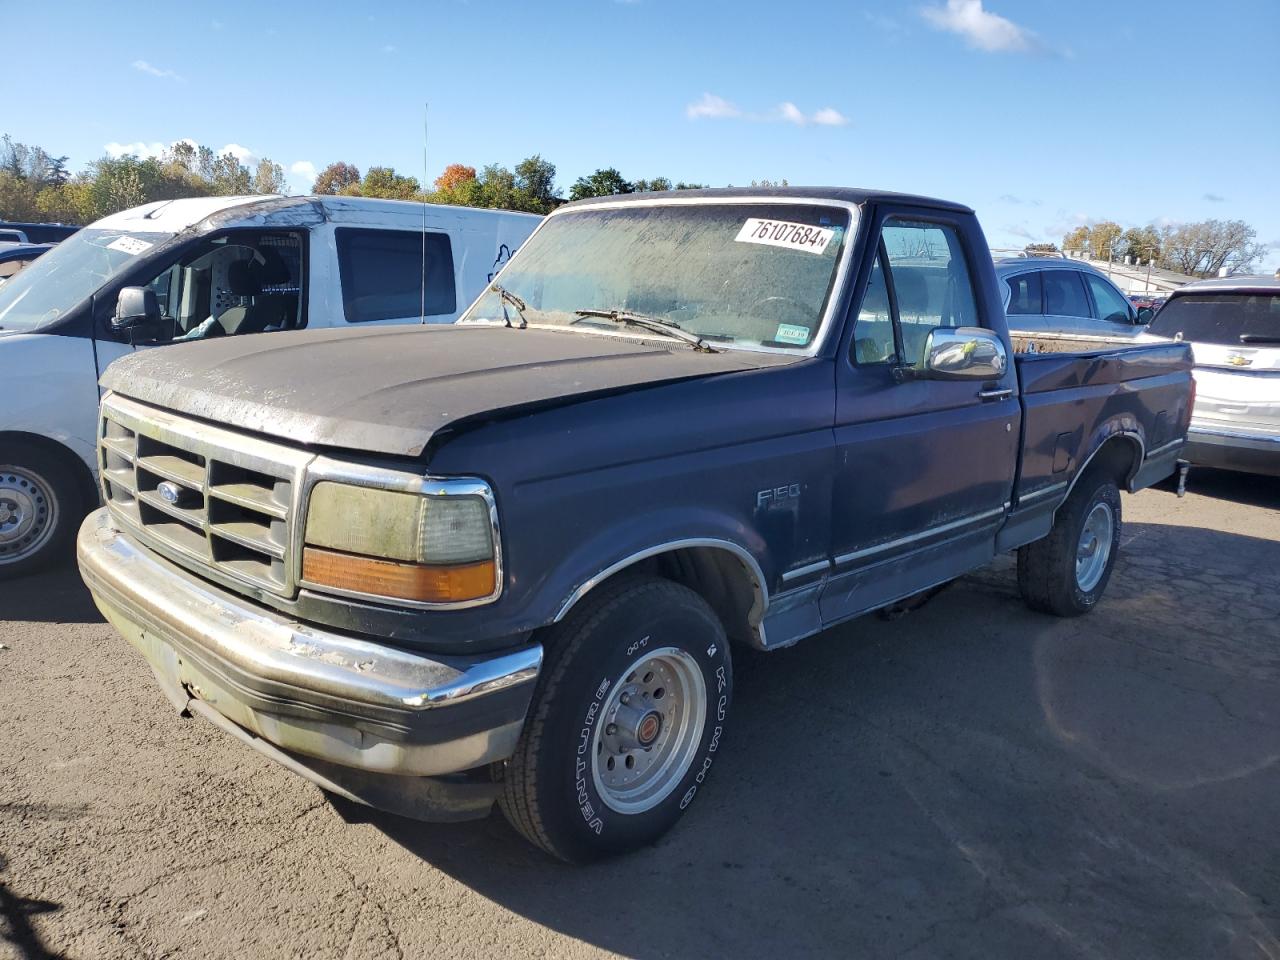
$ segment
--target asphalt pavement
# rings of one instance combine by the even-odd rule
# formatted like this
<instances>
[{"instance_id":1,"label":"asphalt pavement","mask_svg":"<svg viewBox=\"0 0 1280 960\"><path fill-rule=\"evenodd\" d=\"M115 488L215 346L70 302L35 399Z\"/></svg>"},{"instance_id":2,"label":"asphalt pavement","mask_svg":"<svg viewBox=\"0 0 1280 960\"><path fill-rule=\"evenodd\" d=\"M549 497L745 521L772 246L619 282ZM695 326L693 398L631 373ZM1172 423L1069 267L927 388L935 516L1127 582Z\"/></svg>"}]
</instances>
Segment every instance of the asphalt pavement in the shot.
<instances>
[{"instance_id":1,"label":"asphalt pavement","mask_svg":"<svg viewBox=\"0 0 1280 960\"><path fill-rule=\"evenodd\" d=\"M900 621L865 618L776 654L738 653L734 718L712 778L675 832L641 854L584 869L560 865L524 844L498 815L474 824L429 826L327 802L317 790L199 720L176 716L138 655L103 623L72 568L0 585L0 956L89 958L668 957L1280 958L1280 481L1199 471L1185 500L1157 490L1126 498L1122 557L1101 607L1081 620L1056 620L1024 609L1009 559L962 580Z\"/></svg>"}]
</instances>

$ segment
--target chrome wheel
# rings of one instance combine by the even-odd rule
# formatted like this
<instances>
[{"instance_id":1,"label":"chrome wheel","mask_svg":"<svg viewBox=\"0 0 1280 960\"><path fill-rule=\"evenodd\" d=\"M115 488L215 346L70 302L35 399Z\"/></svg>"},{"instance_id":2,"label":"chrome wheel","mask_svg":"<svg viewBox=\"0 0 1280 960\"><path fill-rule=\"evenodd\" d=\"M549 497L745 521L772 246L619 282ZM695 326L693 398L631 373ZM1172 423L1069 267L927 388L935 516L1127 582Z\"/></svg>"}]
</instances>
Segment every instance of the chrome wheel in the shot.
<instances>
[{"instance_id":1,"label":"chrome wheel","mask_svg":"<svg viewBox=\"0 0 1280 960\"><path fill-rule=\"evenodd\" d=\"M31 470L7 465L0 465L0 565L24 560L40 551L53 536L58 521L58 505L48 482Z\"/></svg>"},{"instance_id":2,"label":"chrome wheel","mask_svg":"<svg viewBox=\"0 0 1280 960\"><path fill-rule=\"evenodd\" d=\"M676 788L692 764L703 733L707 704L707 691L700 667L691 655L675 647L654 650L632 665L625 677L619 678L606 701L594 736L592 773L595 787L605 804L618 813L640 814L656 806Z\"/></svg>"},{"instance_id":3,"label":"chrome wheel","mask_svg":"<svg viewBox=\"0 0 1280 960\"><path fill-rule=\"evenodd\" d=\"M1107 567L1111 551L1115 524L1113 511L1109 504L1100 501L1092 509L1086 519L1078 542L1076 556L1076 582L1081 591L1088 593L1099 583Z\"/></svg>"}]
</instances>

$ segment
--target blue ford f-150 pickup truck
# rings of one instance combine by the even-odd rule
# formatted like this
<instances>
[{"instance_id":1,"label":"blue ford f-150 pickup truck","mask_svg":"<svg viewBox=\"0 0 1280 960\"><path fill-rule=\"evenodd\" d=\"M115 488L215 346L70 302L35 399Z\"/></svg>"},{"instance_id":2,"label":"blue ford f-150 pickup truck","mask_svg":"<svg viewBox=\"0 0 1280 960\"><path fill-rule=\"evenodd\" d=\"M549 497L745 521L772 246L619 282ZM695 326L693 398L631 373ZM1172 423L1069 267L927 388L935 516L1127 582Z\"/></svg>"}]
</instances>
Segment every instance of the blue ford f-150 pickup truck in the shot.
<instances>
[{"instance_id":1,"label":"blue ford f-150 pickup truck","mask_svg":"<svg viewBox=\"0 0 1280 960\"><path fill-rule=\"evenodd\" d=\"M972 210L951 202L845 189L688 191L570 203L548 218L455 327L280 332L269 343L236 337L129 357L106 371L99 449L104 507L85 521L78 540L80 568L105 616L142 652L179 710L199 714L335 794L425 820L484 816L496 799L519 832L554 855L577 861L632 849L666 832L700 791L729 732L733 645L771 650L915 595L1017 549L1019 587L1032 608L1065 617L1088 612L1103 594L1120 546L1121 491L1144 488L1174 472L1191 410L1190 350L1178 343L1019 355L1008 333L988 249Z\"/></svg>"}]
</instances>

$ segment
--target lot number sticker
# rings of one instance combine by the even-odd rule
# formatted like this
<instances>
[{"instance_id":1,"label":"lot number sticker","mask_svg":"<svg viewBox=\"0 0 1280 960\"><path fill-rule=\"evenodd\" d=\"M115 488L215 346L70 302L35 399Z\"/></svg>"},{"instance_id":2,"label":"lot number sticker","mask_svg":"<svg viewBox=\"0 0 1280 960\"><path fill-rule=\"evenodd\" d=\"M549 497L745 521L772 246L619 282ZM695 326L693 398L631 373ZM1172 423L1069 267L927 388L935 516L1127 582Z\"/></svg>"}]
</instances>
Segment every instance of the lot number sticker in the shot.
<instances>
[{"instance_id":1,"label":"lot number sticker","mask_svg":"<svg viewBox=\"0 0 1280 960\"><path fill-rule=\"evenodd\" d=\"M130 255L135 256L144 252L152 247L151 243L129 236L120 236L107 245L108 249L116 250Z\"/></svg>"},{"instance_id":2,"label":"lot number sticker","mask_svg":"<svg viewBox=\"0 0 1280 960\"><path fill-rule=\"evenodd\" d=\"M792 222L753 218L749 217L735 238L736 242L753 243L821 254L825 251L836 232L832 229Z\"/></svg>"}]
</instances>

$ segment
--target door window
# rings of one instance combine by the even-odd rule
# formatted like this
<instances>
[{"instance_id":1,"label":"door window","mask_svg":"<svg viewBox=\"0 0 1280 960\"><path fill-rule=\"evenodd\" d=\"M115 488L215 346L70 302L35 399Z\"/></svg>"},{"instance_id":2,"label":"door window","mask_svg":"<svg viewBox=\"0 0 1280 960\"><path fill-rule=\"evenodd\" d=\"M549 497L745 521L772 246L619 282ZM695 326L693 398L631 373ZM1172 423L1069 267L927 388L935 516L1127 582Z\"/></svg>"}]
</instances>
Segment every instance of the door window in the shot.
<instances>
[{"instance_id":1,"label":"door window","mask_svg":"<svg viewBox=\"0 0 1280 960\"><path fill-rule=\"evenodd\" d=\"M1102 277L1086 274L1085 279L1093 296L1098 318L1106 322L1126 324L1132 322L1129 305L1126 299L1109 283Z\"/></svg>"},{"instance_id":2,"label":"door window","mask_svg":"<svg viewBox=\"0 0 1280 960\"><path fill-rule=\"evenodd\" d=\"M1007 311L1007 315L1038 315L1043 313L1041 273L1033 272L1005 278L1011 294Z\"/></svg>"},{"instance_id":3,"label":"door window","mask_svg":"<svg viewBox=\"0 0 1280 960\"><path fill-rule=\"evenodd\" d=\"M392 230L372 230L341 228L335 231L345 317L350 323L414 317L450 315L456 311L455 275L450 240L447 234Z\"/></svg>"},{"instance_id":4,"label":"door window","mask_svg":"<svg viewBox=\"0 0 1280 960\"><path fill-rule=\"evenodd\" d=\"M881 235L880 250L854 330L854 356L857 363L887 362L897 359L909 364L915 363L921 355L929 332L938 327L979 326L968 264L956 230L948 225L891 218L885 222ZM882 255L887 269L880 273ZM903 347L900 357L894 340ZM881 319L888 312L889 324ZM891 295L881 292L887 286Z\"/></svg>"},{"instance_id":5,"label":"door window","mask_svg":"<svg viewBox=\"0 0 1280 960\"><path fill-rule=\"evenodd\" d=\"M1090 318L1091 313L1080 273L1074 270L1050 270L1043 273L1044 303L1044 313L1048 315Z\"/></svg>"}]
</instances>

